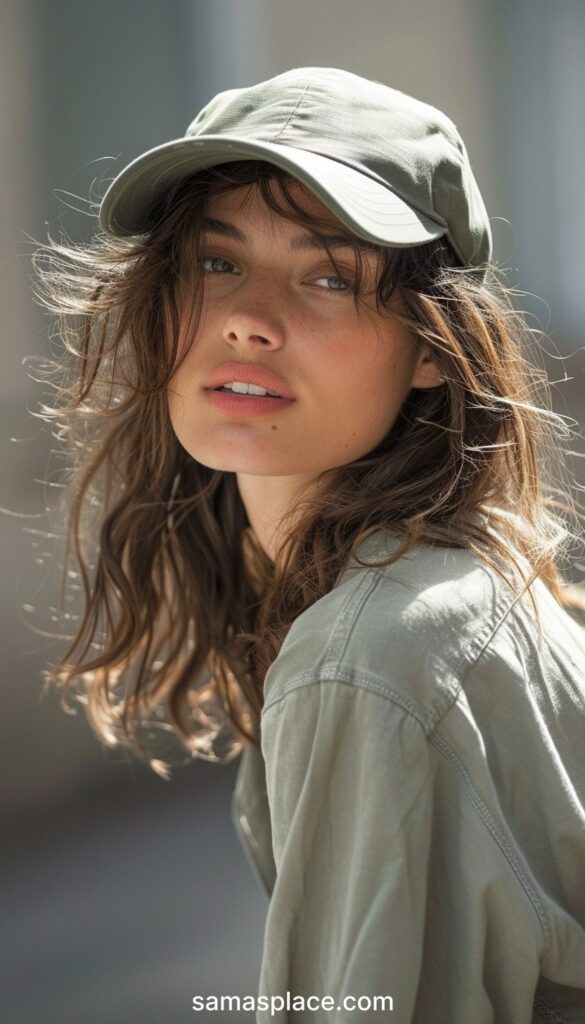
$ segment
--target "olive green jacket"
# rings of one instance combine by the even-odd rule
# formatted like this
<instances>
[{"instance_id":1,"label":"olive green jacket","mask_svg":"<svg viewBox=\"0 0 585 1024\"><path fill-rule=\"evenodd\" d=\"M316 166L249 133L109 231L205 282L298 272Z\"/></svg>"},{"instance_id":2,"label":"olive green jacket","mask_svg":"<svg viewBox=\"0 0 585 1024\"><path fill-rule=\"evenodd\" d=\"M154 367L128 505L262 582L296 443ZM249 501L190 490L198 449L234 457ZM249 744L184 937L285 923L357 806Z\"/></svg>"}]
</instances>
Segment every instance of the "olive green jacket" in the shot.
<instances>
[{"instance_id":1,"label":"olive green jacket","mask_svg":"<svg viewBox=\"0 0 585 1024\"><path fill-rule=\"evenodd\" d=\"M347 1024L383 1020L398 1024L537 1024L585 1021L585 630L555 600L540 580L533 587L542 620L540 638L528 596L517 600L496 572L470 551L420 545L388 568L362 568L351 560L331 591L297 618L267 675L261 724L262 752L250 745L243 750L232 805L234 823L257 878L269 897L258 994L286 999L328 996L336 1009L256 1011L259 1024ZM386 556L397 543L387 531L377 531L359 548L359 558L367 562ZM374 996L391 996L383 1013L372 1009Z\"/></svg>"}]
</instances>

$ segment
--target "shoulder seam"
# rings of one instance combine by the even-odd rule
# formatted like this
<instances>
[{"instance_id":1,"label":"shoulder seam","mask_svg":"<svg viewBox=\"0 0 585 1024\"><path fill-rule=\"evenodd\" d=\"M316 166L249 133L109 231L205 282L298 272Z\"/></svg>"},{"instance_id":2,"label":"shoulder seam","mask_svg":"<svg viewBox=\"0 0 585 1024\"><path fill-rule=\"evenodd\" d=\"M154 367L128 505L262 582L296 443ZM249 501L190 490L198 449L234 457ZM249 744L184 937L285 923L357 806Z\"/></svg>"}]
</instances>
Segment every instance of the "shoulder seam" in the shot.
<instances>
[{"instance_id":1,"label":"shoulder seam","mask_svg":"<svg viewBox=\"0 0 585 1024\"><path fill-rule=\"evenodd\" d=\"M340 668L345 652L353 634L358 627L359 621L370 596L382 583L384 573L374 567L370 567L370 571L366 570L358 575L357 585L350 590L334 621L325 657L325 663L337 662ZM506 590L500 596L496 603L493 613L467 649L463 650L458 664L451 665L450 669L459 680L462 688L466 676L480 658L484 651L523 595L519 594L512 595ZM448 707L443 714L448 713Z\"/></svg>"},{"instance_id":2,"label":"shoulder seam","mask_svg":"<svg viewBox=\"0 0 585 1024\"><path fill-rule=\"evenodd\" d=\"M359 689L369 690L385 698L391 703L398 704L404 711L417 720L427 735L433 724L433 716L424 714L422 710L414 701L410 701L402 694L391 690L367 676L356 676L348 677L335 671L329 675L327 670L317 674L313 671L303 673L293 677L279 693L265 702L261 714L261 718L273 707L280 703L291 692L304 686L319 685L326 683L338 683Z\"/></svg>"},{"instance_id":3,"label":"shoulder seam","mask_svg":"<svg viewBox=\"0 0 585 1024\"><path fill-rule=\"evenodd\" d=\"M485 634L479 637L472 659L468 662L464 664L464 670L461 677L462 685L469 671L471 671L477 663L496 634L504 624L515 605L522 598L523 594L518 594L508 603L510 597L506 591L501 597L496 606L493 620L487 624L487 629Z\"/></svg>"},{"instance_id":4,"label":"shoulder seam","mask_svg":"<svg viewBox=\"0 0 585 1024\"><path fill-rule=\"evenodd\" d=\"M334 658L340 663L369 596L380 585L381 575L379 571L374 570L371 575L367 570L358 576L357 586L351 588L334 622L329 643L324 660L328 661ZM341 648L334 655L334 648L339 644ZM348 609L351 614L347 615Z\"/></svg>"},{"instance_id":5,"label":"shoulder seam","mask_svg":"<svg viewBox=\"0 0 585 1024\"><path fill-rule=\"evenodd\" d=\"M318 669L313 669L294 676L278 689L273 688L262 709L262 714L280 700L290 691L300 686L335 681L368 689L383 695L400 706L420 723L428 735L435 729L457 701L467 675L473 668L506 618L513 605L506 606L507 595L502 596L496 607L495 620L491 620L477 638L475 651L472 660L449 666L457 685L451 693L451 699L447 707L439 713L435 710L426 711L416 702L380 683L369 675L349 674L343 664L343 656L368 598L379 583L379 576L371 579L366 576L348 596L334 622L323 665ZM353 614L348 618L347 611L356 597L360 597L358 607L353 609ZM340 644L340 649L333 651Z\"/></svg>"}]
</instances>

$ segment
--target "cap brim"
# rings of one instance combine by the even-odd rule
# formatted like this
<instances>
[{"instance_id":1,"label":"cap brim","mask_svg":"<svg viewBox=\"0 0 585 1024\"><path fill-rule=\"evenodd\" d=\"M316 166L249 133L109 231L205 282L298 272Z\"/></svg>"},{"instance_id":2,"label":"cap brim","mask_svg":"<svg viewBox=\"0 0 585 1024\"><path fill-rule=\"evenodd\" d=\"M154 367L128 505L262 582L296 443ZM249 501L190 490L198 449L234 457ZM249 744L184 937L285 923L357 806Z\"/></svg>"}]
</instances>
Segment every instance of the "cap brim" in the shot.
<instances>
[{"instance_id":1,"label":"cap brim","mask_svg":"<svg viewBox=\"0 0 585 1024\"><path fill-rule=\"evenodd\" d=\"M168 188L193 173L222 163L251 159L269 162L289 172L312 191L342 223L358 236L378 244L405 246L419 245L447 234L447 227L414 210L384 184L367 174L331 158L309 151L275 143L252 141L241 137L208 135L177 140L154 148L137 158L121 171L108 188L100 205L99 218L101 227L109 234L122 237L146 232L152 226L148 216L154 203Z\"/></svg>"}]
</instances>

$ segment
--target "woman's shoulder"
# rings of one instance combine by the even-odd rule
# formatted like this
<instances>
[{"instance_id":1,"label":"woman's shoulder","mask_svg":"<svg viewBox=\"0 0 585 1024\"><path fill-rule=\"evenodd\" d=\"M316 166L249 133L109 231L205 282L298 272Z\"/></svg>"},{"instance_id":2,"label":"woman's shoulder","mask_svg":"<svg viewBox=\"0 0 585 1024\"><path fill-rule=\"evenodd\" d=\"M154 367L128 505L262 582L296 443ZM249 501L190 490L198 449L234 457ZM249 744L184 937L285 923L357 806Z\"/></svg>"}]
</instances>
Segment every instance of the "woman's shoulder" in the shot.
<instances>
[{"instance_id":1,"label":"woman's shoulder","mask_svg":"<svg viewBox=\"0 0 585 1024\"><path fill-rule=\"evenodd\" d=\"M514 628L522 635L524 643L536 649L539 643L555 642L560 629L569 630L569 643L582 644L580 656L585 657L583 634L539 580L531 587L538 605L544 609L544 636L531 615L529 595L519 598L496 570L471 550L419 543L389 566L376 567L370 564L387 558L398 547L398 537L383 529L369 536L357 550L357 559L351 559L330 592L304 612L293 624L279 655L266 676L265 697L271 702L292 686L333 678L383 691L428 723L436 720L450 707L472 666L500 633L499 644L514 644ZM513 621L512 631L500 628Z\"/></svg>"},{"instance_id":2,"label":"woman's shoulder","mask_svg":"<svg viewBox=\"0 0 585 1024\"><path fill-rule=\"evenodd\" d=\"M415 649L424 654L440 654L455 669L461 669L474 658L491 633L514 606L516 596L495 568L472 550L420 542L388 566L375 567L370 564L385 559L397 549L400 540L388 531L376 531L357 551L359 562L365 562L371 567L363 567L352 559L336 583L347 592L349 606L354 608L361 630L372 630L376 636L391 635L394 647L411 658ZM355 596L365 590L369 596L358 612ZM512 563L506 569L512 577ZM355 597L349 596L353 588Z\"/></svg>"}]
</instances>

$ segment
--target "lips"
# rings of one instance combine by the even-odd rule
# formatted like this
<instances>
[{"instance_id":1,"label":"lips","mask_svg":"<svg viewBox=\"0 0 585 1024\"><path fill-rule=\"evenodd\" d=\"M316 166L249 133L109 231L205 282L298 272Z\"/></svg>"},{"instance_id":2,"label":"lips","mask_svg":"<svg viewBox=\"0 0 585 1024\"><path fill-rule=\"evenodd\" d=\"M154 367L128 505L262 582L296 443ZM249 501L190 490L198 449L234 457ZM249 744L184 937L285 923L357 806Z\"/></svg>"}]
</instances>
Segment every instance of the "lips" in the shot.
<instances>
[{"instance_id":1,"label":"lips","mask_svg":"<svg viewBox=\"0 0 585 1024\"><path fill-rule=\"evenodd\" d=\"M251 417L271 416L282 412L294 404L294 400L285 398L266 396L251 396L220 391L213 389L206 389L204 393L207 400L214 409L221 414L236 418L236 420Z\"/></svg>"},{"instance_id":2,"label":"lips","mask_svg":"<svg viewBox=\"0 0 585 1024\"><path fill-rule=\"evenodd\" d=\"M283 398L292 400L294 396L290 392L286 384L280 378L264 367L251 363L228 362L220 365L210 376L204 385L206 390L214 390L230 382L237 381L250 384L254 384L274 393Z\"/></svg>"}]
</instances>

